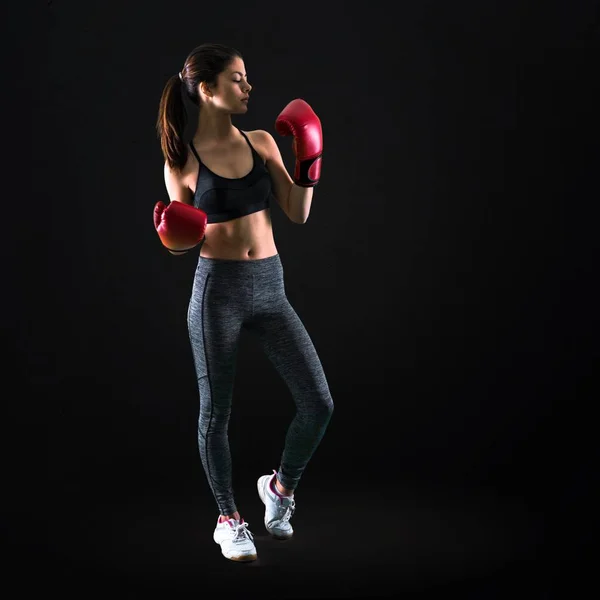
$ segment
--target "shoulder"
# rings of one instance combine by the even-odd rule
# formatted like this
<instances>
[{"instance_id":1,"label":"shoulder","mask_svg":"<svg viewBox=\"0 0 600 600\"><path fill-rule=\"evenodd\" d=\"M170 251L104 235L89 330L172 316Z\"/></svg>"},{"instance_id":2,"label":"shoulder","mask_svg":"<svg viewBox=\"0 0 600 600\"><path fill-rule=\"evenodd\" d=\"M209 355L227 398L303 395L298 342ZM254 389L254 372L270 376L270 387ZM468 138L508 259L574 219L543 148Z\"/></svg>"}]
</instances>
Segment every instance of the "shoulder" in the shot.
<instances>
[{"instance_id":1,"label":"shoulder","mask_svg":"<svg viewBox=\"0 0 600 600\"><path fill-rule=\"evenodd\" d=\"M260 129L249 131L244 131L255 148L261 154L265 160L272 160L277 158L279 151L275 139L268 131Z\"/></svg>"}]
</instances>

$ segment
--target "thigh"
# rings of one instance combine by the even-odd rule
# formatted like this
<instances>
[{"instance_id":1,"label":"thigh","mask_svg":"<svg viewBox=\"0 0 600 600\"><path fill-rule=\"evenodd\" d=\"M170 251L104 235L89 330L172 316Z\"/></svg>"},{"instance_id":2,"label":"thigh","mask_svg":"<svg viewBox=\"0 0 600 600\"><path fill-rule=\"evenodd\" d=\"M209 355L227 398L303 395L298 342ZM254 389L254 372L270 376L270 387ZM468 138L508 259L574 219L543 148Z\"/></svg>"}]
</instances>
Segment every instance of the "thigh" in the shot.
<instances>
[{"instance_id":1,"label":"thigh","mask_svg":"<svg viewBox=\"0 0 600 600\"><path fill-rule=\"evenodd\" d=\"M304 324L285 296L283 296L276 309L266 313L254 322L250 330L257 338L267 356L292 392L298 395L309 393L315 393L321 397L329 395L328 384L318 354L311 338Z\"/></svg>"},{"instance_id":2,"label":"thigh","mask_svg":"<svg viewBox=\"0 0 600 600\"><path fill-rule=\"evenodd\" d=\"M195 280L187 316L188 329L198 380L206 378L215 403L223 395L228 402L233 385L237 352L243 318L243 306L236 296L216 278L208 276Z\"/></svg>"}]
</instances>

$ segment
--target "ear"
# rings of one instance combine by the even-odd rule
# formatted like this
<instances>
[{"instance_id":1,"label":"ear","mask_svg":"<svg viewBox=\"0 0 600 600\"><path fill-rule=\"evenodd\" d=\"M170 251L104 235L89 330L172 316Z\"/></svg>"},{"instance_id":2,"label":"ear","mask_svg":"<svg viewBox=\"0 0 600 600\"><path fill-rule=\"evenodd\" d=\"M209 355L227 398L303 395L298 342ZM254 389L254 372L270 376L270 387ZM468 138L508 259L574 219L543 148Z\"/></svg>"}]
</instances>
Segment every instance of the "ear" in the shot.
<instances>
[{"instance_id":1,"label":"ear","mask_svg":"<svg viewBox=\"0 0 600 600\"><path fill-rule=\"evenodd\" d=\"M201 92L207 96L212 97L213 93L211 89L211 88L207 82L202 82L198 85L200 85Z\"/></svg>"}]
</instances>

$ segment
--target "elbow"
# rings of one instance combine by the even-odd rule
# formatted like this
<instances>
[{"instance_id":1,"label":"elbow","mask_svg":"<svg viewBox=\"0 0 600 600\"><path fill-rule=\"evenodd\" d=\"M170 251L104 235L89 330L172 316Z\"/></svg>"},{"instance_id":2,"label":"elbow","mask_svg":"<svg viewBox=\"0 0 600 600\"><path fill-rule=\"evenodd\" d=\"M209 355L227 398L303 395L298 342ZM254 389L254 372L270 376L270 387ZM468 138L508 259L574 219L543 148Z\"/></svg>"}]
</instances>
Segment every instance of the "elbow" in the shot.
<instances>
[{"instance_id":1,"label":"elbow","mask_svg":"<svg viewBox=\"0 0 600 600\"><path fill-rule=\"evenodd\" d=\"M309 215L309 211L304 212L298 211L288 210L286 213L290 221L296 224L301 224L299 225L305 224L307 220Z\"/></svg>"},{"instance_id":2,"label":"elbow","mask_svg":"<svg viewBox=\"0 0 600 600\"><path fill-rule=\"evenodd\" d=\"M293 223L297 224L302 225L306 223L308 217L302 217L298 218L298 217L289 216L289 218Z\"/></svg>"}]
</instances>

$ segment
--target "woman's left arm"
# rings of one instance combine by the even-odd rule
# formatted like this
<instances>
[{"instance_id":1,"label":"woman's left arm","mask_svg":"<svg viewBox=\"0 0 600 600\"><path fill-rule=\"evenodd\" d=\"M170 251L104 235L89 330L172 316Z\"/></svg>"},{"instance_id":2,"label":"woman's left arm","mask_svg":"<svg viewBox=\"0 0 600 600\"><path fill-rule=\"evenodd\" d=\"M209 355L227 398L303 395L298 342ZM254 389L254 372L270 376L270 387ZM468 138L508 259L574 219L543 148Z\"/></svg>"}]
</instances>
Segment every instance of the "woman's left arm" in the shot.
<instances>
[{"instance_id":1,"label":"woman's left arm","mask_svg":"<svg viewBox=\"0 0 600 600\"><path fill-rule=\"evenodd\" d=\"M266 154L266 165L273 183L273 194L284 212L291 221L298 224L304 224L307 220L310 212L313 194L313 187L302 187L294 183L283 162L281 153L275 140L271 134L264 130L260 130L263 144Z\"/></svg>"}]
</instances>

